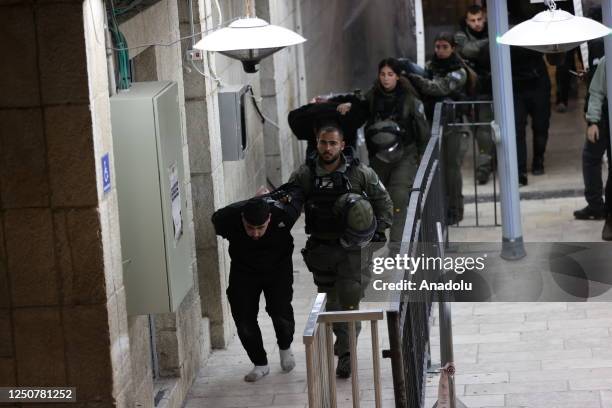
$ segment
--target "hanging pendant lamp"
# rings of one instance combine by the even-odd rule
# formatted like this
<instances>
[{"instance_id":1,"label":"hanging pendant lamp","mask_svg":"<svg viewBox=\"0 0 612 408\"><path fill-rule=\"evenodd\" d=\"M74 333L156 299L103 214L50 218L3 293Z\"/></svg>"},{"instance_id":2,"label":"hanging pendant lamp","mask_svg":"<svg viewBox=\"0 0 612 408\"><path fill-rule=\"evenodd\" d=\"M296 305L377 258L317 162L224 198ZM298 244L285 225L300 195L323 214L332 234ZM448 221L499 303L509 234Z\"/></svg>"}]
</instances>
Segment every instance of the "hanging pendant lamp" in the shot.
<instances>
[{"instance_id":1,"label":"hanging pendant lamp","mask_svg":"<svg viewBox=\"0 0 612 408\"><path fill-rule=\"evenodd\" d=\"M575 16L567 11L557 9L554 0L547 0L549 10L540 12L532 18L517 25L497 39L500 44L519 46L544 53L555 53L564 52L574 48L584 42L609 35L611 30L603 24L588 18Z\"/></svg>"},{"instance_id":2,"label":"hanging pendant lamp","mask_svg":"<svg viewBox=\"0 0 612 408\"><path fill-rule=\"evenodd\" d=\"M241 61L245 72L250 73L257 72L259 61L288 46L296 45L307 41L302 36L288 29L278 26L269 24L265 20L250 16L250 5L247 1L247 17L238 19L226 27L207 35L195 44L194 48L209 51L218 52L228 57Z\"/></svg>"}]
</instances>

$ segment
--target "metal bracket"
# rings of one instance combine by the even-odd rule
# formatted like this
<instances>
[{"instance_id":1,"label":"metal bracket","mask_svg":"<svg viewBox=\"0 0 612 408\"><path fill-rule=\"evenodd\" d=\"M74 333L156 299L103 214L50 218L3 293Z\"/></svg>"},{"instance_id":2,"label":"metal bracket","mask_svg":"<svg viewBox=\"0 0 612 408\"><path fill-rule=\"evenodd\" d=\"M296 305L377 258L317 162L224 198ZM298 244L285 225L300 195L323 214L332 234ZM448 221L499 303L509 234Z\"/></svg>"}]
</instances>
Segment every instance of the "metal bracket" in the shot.
<instances>
[{"instance_id":1,"label":"metal bracket","mask_svg":"<svg viewBox=\"0 0 612 408\"><path fill-rule=\"evenodd\" d=\"M187 53L188 56L191 61L202 61L203 59L203 52L202 50L190 49L192 50L188 50Z\"/></svg>"}]
</instances>

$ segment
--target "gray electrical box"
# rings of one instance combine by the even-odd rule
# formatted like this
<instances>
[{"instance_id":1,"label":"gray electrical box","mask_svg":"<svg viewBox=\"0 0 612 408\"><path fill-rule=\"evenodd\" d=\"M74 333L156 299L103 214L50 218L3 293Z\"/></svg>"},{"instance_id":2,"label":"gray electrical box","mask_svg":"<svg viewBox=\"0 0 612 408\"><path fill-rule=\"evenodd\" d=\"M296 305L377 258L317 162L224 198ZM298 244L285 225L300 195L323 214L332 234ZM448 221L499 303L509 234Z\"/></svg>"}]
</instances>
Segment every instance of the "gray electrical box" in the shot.
<instances>
[{"instance_id":1,"label":"gray electrical box","mask_svg":"<svg viewBox=\"0 0 612 408\"><path fill-rule=\"evenodd\" d=\"M229 86L225 86L219 90L218 96L220 124L222 148L222 157L224 161L235 161L244 159L244 153L247 147L248 141L248 135L246 121L246 102L248 89L248 85L233 85Z\"/></svg>"},{"instance_id":2,"label":"gray electrical box","mask_svg":"<svg viewBox=\"0 0 612 408\"><path fill-rule=\"evenodd\" d=\"M123 272L128 314L133 315L164 313L176 311L188 291L193 286L190 225L187 218L181 127L177 84L172 81L133 83L130 89L111 97L111 111L115 173L117 188L123 264Z\"/></svg>"}]
</instances>

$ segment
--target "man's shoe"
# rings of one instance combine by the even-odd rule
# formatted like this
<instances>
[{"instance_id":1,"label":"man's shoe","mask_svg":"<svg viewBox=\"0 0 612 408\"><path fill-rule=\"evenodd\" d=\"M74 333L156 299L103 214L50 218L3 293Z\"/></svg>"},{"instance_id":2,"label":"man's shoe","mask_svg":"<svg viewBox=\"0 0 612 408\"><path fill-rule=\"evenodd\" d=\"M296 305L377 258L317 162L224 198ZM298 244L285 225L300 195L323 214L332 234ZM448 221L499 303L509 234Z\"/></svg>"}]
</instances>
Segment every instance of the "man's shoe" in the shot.
<instances>
[{"instance_id":1,"label":"man's shoe","mask_svg":"<svg viewBox=\"0 0 612 408\"><path fill-rule=\"evenodd\" d=\"M528 179L526 174L524 173L520 173L518 177L519 186L524 186L528 185Z\"/></svg>"},{"instance_id":2,"label":"man's shoe","mask_svg":"<svg viewBox=\"0 0 612 408\"><path fill-rule=\"evenodd\" d=\"M544 174L544 162L543 157L537 157L533 159L532 168L532 174L535 175L540 175Z\"/></svg>"},{"instance_id":3,"label":"man's shoe","mask_svg":"<svg viewBox=\"0 0 612 408\"><path fill-rule=\"evenodd\" d=\"M563 103L558 103L556 106L556 111L559 113L563 113L567 112L567 105Z\"/></svg>"},{"instance_id":4,"label":"man's shoe","mask_svg":"<svg viewBox=\"0 0 612 408\"><path fill-rule=\"evenodd\" d=\"M337 366L336 371L336 376L340 378L349 378L351 374L350 357L350 353L346 353L339 357Z\"/></svg>"},{"instance_id":5,"label":"man's shoe","mask_svg":"<svg viewBox=\"0 0 612 408\"><path fill-rule=\"evenodd\" d=\"M270 370L269 365L265 365L261 366L255 365L253 369L246 375L245 374L244 380L247 382L255 382L259 380L265 376L268 375Z\"/></svg>"},{"instance_id":6,"label":"man's shoe","mask_svg":"<svg viewBox=\"0 0 612 408\"><path fill-rule=\"evenodd\" d=\"M294 355L290 347L288 349L284 350L279 350L281 367L284 372L288 372L292 371L295 366L295 360Z\"/></svg>"},{"instance_id":7,"label":"man's shoe","mask_svg":"<svg viewBox=\"0 0 612 408\"><path fill-rule=\"evenodd\" d=\"M579 210L574 211L574 217L578 220L600 220L606 218L606 214L604 209L599 209L593 208L588 205L587 206Z\"/></svg>"},{"instance_id":8,"label":"man's shoe","mask_svg":"<svg viewBox=\"0 0 612 408\"><path fill-rule=\"evenodd\" d=\"M608 215L602 231L602 239L606 241L612 241L612 215Z\"/></svg>"}]
</instances>

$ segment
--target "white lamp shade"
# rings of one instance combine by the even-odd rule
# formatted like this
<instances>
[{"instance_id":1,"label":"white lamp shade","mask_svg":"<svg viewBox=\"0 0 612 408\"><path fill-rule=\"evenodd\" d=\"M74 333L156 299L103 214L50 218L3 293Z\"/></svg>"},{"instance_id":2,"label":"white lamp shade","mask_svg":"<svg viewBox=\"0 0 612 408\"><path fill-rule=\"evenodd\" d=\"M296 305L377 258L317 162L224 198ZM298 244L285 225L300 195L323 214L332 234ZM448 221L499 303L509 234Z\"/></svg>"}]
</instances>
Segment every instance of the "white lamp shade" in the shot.
<instances>
[{"instance_id":1,"label":"white lamp shade","mask_svg":"<svg viewBox=\"0 0 612 408\"><path fill-rule=\"evenodd\" d=\"M295 32L279 26L271 25L264 20L257 18L243 18L237 20L225 28L219 30L207 35L195 44L194 48L209 51L224 52L229 51L246 50L244 51L263 49L276 49L268 54L270 54L285 47L302 43L307 40Z\"/></svg>"},{"instance_id":2,"label":"white lamp shade","mask_svg":"<svg viewBox=\"0 0 612 408\"><path fill-rule=\"evenodd\" d=\"M539 13L531 19L517 25L498 38L498 42L503 44L519 46L546 53L554 53L567 51L586 41L610 35L611 29L591 19L575 16L563 10L548 10Z\"/></svg>"}]
</instances>

